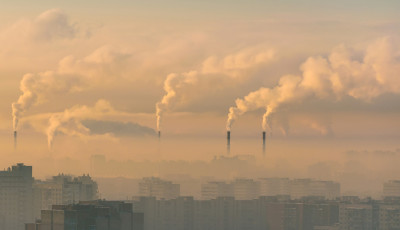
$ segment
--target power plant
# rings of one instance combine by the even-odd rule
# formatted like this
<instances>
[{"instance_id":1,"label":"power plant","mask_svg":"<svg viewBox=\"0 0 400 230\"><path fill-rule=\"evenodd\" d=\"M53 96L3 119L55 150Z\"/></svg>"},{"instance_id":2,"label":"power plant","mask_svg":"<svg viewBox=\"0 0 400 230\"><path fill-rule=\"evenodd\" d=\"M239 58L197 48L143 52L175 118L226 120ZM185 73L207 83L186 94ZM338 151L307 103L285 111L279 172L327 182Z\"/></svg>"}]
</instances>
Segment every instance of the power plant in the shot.
<instances>
[{"instance_id":1,"label":"power plant","mask_svg":"<svg viewBox=\"0 0 400 230\"><path fill-rule=\"evenodd\" d=\"M227 152L229 155L230 151L230 131L227 131Z\"/></svg>"}]
</instances>

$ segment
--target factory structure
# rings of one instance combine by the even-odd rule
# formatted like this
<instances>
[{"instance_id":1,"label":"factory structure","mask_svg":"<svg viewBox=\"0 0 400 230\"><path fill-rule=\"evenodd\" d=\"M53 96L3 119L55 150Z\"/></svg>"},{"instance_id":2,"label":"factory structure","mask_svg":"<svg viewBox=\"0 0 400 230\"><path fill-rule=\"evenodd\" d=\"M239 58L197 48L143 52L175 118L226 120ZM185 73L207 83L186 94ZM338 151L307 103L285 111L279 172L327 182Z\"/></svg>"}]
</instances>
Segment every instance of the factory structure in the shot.
<instances>
[{"instance_id":1,"label":"factory structure","mask_svg":"<svg viewBox=\"0 0 400 230\"><path fill-rule=\"evenodd\" d=\"M229 129L227 132L227 152L228 156L230 154L231 146L230 147L231 143L231 132ZM265 156L266 148L266 131L263 131L262 134L262 148L263 156Z\"/></svg>"}]
</instances>

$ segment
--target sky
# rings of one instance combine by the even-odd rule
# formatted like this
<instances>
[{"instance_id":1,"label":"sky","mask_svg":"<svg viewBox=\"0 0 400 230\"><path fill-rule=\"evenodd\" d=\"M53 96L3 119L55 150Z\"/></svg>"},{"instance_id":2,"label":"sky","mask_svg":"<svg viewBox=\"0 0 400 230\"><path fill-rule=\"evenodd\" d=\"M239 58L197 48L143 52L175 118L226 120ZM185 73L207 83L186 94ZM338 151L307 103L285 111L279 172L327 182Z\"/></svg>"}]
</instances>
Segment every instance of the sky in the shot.
<instances>
[{"instance_id":1,"label":"sky","mask_svg":"<svg viewBox=\"0 0 400 230\"><path fill-rule=\"evenodd\" d=\"M87 163L92 155L100 154L116 160L155 161L161 160L208 161L214 156L226 154L226 129L232 130L232 154L251 154L263 160L266 164L296 161L300 171L321 162L334 162L343 165L356 161L362 165L361 171L373 170L375 162L388 162L377 155L375 160L350 156L348 151L392 151L397 158L400 121L400 90L399 1L328 1L306 0L278 1L164 1L159 0L143 1L49 1L41 0L33 2L3 0L0 11L0 168L22 161L38 166L36 176L41 177L55 172L43 166L48 158L60 163L67 159ZM258 141L263 130L268 132L269 159L263 158ZM87 164L83 163L62 169L77 173L87 172ZM17 149L13 143L13 130L18 132ZM162 134L161 145L156 136L159 129ZM394 177L389 171L382 172L382 176Z\"/></svg>"}]
</instances>

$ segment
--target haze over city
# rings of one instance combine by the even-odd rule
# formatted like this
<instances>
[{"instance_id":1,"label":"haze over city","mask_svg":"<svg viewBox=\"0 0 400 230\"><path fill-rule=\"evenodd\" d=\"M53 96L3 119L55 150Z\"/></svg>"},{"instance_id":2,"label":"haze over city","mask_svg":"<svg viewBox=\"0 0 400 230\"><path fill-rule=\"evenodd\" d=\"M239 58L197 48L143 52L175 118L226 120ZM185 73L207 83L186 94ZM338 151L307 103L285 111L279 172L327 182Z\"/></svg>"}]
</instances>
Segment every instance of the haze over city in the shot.
<instances>
[{"instance_id":1,"label":"haze over city","mask_svg":"<svg viewBox=\"0 0 400 230\"><path fill-rule=\"evenodd\" d=\"M0 144L1 148L0 167L5 168L20 162L33 166L33 177L43 179L62 173L79 175L89 173L95 177L114 177L137 178L148 176L166 177L177 174L199 177L210 176L200 167L191 167L195 163L211 164L214 157L244 155L254 157L253 166L237 172L215 170L216 179L232 179L239 176L308 178L339 181L345 194L381 197L382 182L399 178L400 98L399 2L395 1L241 1L123 1L41 1L6 1L1 4L0 37ZM111 163L108 167L94 170L92 163L93 156L102 156ZM152 170L128 170L121 170L130 163L134 165L151 165ZM262 131L266 131L266 147L263 153ZM226 134L231 131L230 148L228 152ZM173 165L175 170L162 170Z\"/></svg>"}]
</instances>

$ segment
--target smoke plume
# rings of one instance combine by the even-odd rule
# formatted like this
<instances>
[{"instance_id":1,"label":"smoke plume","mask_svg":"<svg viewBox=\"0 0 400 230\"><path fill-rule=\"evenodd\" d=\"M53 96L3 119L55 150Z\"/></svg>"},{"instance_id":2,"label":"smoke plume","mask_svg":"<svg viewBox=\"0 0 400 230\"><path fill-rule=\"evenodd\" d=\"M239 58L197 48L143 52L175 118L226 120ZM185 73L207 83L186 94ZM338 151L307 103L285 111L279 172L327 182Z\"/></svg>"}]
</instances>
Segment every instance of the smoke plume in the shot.
<instances>
[{"instance_id":1,"label":"smoke plume","mask_svg":"<svg viewBox=\"0 0 400 230\"><path fill-rule=\"evenodd\" d=\"M234 106L229 108L229 112L227 122L227 130L230 130L234 122L238 117L246 112L262 108L266 109L262 119L262 126L263 130L270 130L269 125L271 114L275 113L283 104L300 103L309 98L325 99L336 101L340 100L347 96L370 102L373 99L385 93L400 93L400 78L397 76L400 71L399 50L390 38L382 38L369 45L364 51L362 61L357 60L357 52L342 45L335 48L327 59L320 56L308 58L301 66L302 75L298 76L288 75L281 78L278 85L272 88L267 88L263 87L255 91L250 93L242 99L237 99Z\"/></svg>"},{"instance_id":2,"label":"smoke plume","mask_svg":"<svg viewBox=\"0 0 400 230\"><path fill-rule=\"evenodd\" d=\"M22 93L16 102L12 103L13 130L17 132L18 126L18 121L30 108L36 104L40 104L49 99L51 95L83 90L92 86L92 85L99 84L121 71L121 63L129 56L122 52L115 51L108 47L101 47L88 56L82 59L77 59L71 56L68 56L61 60L56 71L48 71L35 74L29 73L24 75L20 83L20 89Z\"/></svg>"},{"instance_id":3,"label":"smoke plume","mask_svg":"<svg viewBox=\"0 0 400 230\"><path fill-rule=\"evenodd\" d=\"M120 113L114 109L108 101L103 100L99 100L93 107L83 106L77 105L60 113L56 113L52 115L49 119L49 125L46 132L48 139L48 146L50 150L52 148L55 136L58 133L62 133L66 135L73 136L77 136L83 138L87 138L91 136L90 129L83 125L82 121L90 119L99 119L108 116Z\"/></svg>"},{"instance_id":4,"label":"smoke plume","mask_svg":"<svg viewBox=\"0 0 400 230\"><path fill-rule=\"evenodd\" d=\"M194 85L200 81L213 81L216 77L227 78L237 80L243 77L250 75L249 71L270 62L274 57L274 52L270 50L252 48L248 48L236 53L220 58L213 56L206 59L198 70L177 74L175 73L169 74L164 82L164 90L166 93L161 100L156 105L157 131L160 131L162 119L164 112L170 109L185 96L184 89L191 85Z\"/></svg>"},{"instance_id":5,"label":"smoke plume","mask_svg":"<svg viewBox=\"0 0 400 230\"><path fill-rule=\"evenodd\" d=\"M161 122L162 116L165 110L167 110L172 103L174 103L174 99L176 99L177 93L178 90L186 85L195 83L197 79L197 72L193 71L192 72L184 73L179 75L173 73L168 75L164 83L164 89L166 93L163 97L161 101L156 104L157 129L157 131L161 131Z\"/></svg>"}]
</instances>

